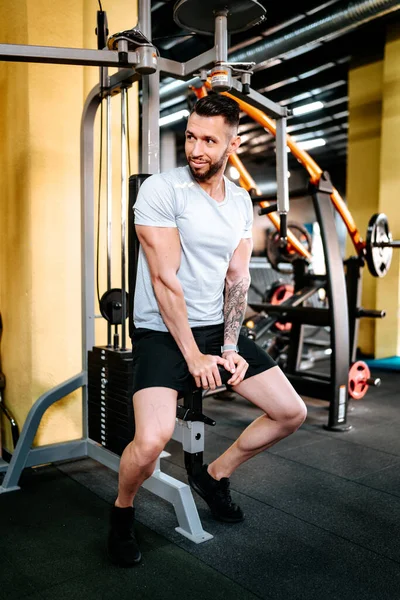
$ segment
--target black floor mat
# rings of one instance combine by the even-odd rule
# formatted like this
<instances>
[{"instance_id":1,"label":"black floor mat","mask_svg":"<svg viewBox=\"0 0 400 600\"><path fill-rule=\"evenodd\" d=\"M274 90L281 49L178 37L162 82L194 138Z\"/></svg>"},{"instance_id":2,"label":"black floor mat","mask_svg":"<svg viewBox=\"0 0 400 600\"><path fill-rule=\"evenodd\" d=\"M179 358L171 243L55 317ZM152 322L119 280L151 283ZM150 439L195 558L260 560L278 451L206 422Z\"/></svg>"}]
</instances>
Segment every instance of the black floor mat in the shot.
<instances>
[{"instance_id":1,"label":"black floor mat","mask_svg":"<svg viewBox=\"0 0 400 600\"><path fill-rule=\"evenodd\" d=\"M212 540L197 546L176 532L177 520L172 506L144 489L140 490L136 499L138 534L146 561L138 569L120 570L108 564L104 551L109 506L116 497L118 475L90 458L24 473L23 491L0 496L2 523L0 542L3 560L0 567L0 600L21 598L76 599L173 598L196 600L214 598L285 600L395 600L400 599L400 456L398 374L384 373L382 387L369 391L363 401L351 403L348 418L354 429L346 433L328 432L322 427L327 421L327 402L308 401L308 419L300 430L241 466L231 477L233 499L245 510L246 520L234 526L213 521L207 506L198 496L194 497L204 529L214 536ZM215 428L206 428L204 462L210 462L225 450L261 412L242 399L224 400L207 397L204 402L204 412L218 422ZM181 444L171 441L166 448L172 454L161 462L164 472L182 481L187 481Z\"/></svg>"},{"instance_id":2,"label":"black floor mat","mask_svg":"<svg viewBox=\"0 0 400 600\"><path fill-rule=\"evenodd\" d=\"M121 569L110 564L105 554L105 543L110 505L93 493L54 467L49 466L25 472L22 481L22 491L0 495L1 532L0 547L2 560L0 564L0 600L16 600L20 598L42 598L50 600L119 600L136 598L145 600L181 598L185 597L200 600L204 598L242 598L250 600L256 597L244 588L160 535L139 523L137 527L137 536L144 555L143 563L132 569Z\"/></svg>"}]
</instances>

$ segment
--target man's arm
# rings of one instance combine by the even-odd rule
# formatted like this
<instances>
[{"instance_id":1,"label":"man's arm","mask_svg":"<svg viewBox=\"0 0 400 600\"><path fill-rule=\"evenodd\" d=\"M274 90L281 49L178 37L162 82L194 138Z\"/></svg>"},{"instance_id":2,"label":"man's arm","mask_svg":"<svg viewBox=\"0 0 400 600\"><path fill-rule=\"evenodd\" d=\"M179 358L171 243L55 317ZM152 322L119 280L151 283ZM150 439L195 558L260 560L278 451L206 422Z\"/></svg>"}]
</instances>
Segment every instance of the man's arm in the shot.
<instances>
[{"instance_id":1,"label":"man's arm","mask_svg":"<svg viewBox=\"0 0 400 600\"><path fill-rule=\"evenodd\" d=\"M205 355L201 353L195 341L189 324L186 304L182 288L177 276L181 258L181 250L179 234L177 228L136 225L137 235L147 258L153 287L161 315L166 326L174 338L188 366L189 371L194 378L197 386L214 390L217 386L221 386L221 379L217 365L220 364L230 371L230 365L225 359L218 356Z\"/></svg>"},{"instance_id":2,"label":"man's arm","mask_svg":"<svg viewBox=\"0 0 400 600\"><path fill-rule=\"evenodd\" d=\"M224 322L224 345L229 344L237 344L240 331L247 305L247 295L250 284L250 277L249 266L253 245L252 238L242 238L231 259L228 269L225 281Z\"/></svg>"},{"instance_id":3,"label":"man's arm","mask_svg":"<svg viewBox=\"0 0 400 600\"><path fill-rule=\"evenodd\" d=\"M136 232L147 259L154 291L164 323L175 339L186 361L189 362L199 351L188 322L187 308L182 288L177 276L181 258L181 250L179 234L177 228L136 225Z\"/></svg>"}]
</instances>

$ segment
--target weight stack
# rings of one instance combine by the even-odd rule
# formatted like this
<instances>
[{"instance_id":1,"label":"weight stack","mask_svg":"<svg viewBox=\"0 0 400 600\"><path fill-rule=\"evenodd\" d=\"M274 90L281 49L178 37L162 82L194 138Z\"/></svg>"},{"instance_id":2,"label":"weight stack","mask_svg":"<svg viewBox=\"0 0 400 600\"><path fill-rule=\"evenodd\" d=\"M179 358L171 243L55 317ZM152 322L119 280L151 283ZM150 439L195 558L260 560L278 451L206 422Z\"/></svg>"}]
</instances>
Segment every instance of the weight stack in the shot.
<instances>
[{"instance_id":1,"label":"weight stack","mask_svg":"<svg viewBox=\"0 0 400 600\"><path fill-rule=\"evenodd\" d=\"M132 440L134 436L134 418L132 398L133 386L133 364L132 351L124 352L105 347L94 347L92 351L88 351L88 434L90 439L99 443L105 448L120 456L125 448Z\"/></svg>"}]
</instances>

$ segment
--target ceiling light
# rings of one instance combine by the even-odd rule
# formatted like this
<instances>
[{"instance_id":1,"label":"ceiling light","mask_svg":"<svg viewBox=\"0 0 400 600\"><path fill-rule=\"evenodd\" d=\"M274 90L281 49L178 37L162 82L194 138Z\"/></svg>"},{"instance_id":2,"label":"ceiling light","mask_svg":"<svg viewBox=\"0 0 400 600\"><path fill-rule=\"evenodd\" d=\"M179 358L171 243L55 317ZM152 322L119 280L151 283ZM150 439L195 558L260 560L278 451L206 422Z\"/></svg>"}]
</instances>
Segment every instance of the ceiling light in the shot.
<instances>
[{"instance_id":1,"label":"ceiling light","mask_svg":"<svg viewBox=\"0 0 400 600\"><path fill-rule=\"evenodd\" d=\"M159 126L161 127L168 124L175 122L181 119L189 116L189 110L185 109L179 111L165 116L160 118L159 121Z\"/></svg>"},{"instance_id":2,"label":"ceiling light","mask_svg":"<svg viewBox=\"0 0 400 600\"><path fill-rule=\"evenodd\" d=\"M231 166L229 171L230 177L234 180L239 180L240 178L240 174L236 167L232 166Z\"/></svg>"},{"instance_id":3,"label":"ceiling light","mask_svg":"<svg viewBox=\"0 0 400 600\"><path fill-rule=\"evenodd\" d=\"M325 106L324 105L321 101L317 101L302 106L296 107L292 110L293 115L298 116L296 115L301 115L321 109Z\"/></svg>"},{"instance_id":4,"label":"ceiling light","mask_svg":"<svg viewBox=\"0 0 400 600\"><path fill-rule=\"evenodd\" d=\"M297 142L298 147L304 150L308 150L313 148L322 146L326 145L326 141L322 138L314 138L316 139L307 140L299 142Z\"/></svg>"}]
</instances>

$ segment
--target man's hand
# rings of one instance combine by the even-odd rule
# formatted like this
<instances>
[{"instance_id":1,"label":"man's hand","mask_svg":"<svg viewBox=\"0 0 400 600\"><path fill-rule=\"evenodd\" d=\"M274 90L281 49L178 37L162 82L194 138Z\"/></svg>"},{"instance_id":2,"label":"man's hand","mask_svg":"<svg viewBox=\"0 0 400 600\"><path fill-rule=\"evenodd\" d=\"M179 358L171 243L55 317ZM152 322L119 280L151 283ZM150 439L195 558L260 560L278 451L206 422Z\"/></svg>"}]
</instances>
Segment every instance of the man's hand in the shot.
<instances>
[{"instance_id":1,"label":"man's hand","mask_svg":"<svg viewBox=\"0 0 400 600\"><path fill-rule=\"evenodd\" d=\"M218 387L222 386L218 365L222 365L226 370L232 373L234 372L235 368L229 361L219 356L210 355L206 355L199 353L196 357L187 363L189 371L194 378L196 382L197 387L203 387L203 389L209 389L214 390Z\"/></svg>"},{"instance_id":2,"label":"man's hand","mask_svg":"<svg viewBox=\"0 0 400 600\"><path fill-rule=\"evenodd\" d=\"M228 370L235 374L228 380L227 384L234 386L242 381L245 375L249 365L240 355L232 350L228 350L222 354L222 357L228 361L229 365Z\"/></svg>"}]
</instances>

